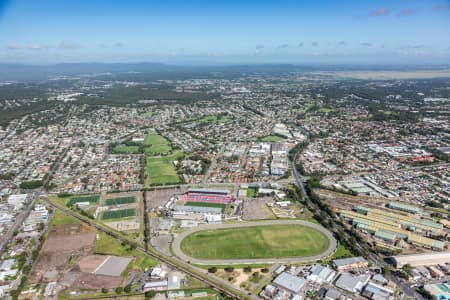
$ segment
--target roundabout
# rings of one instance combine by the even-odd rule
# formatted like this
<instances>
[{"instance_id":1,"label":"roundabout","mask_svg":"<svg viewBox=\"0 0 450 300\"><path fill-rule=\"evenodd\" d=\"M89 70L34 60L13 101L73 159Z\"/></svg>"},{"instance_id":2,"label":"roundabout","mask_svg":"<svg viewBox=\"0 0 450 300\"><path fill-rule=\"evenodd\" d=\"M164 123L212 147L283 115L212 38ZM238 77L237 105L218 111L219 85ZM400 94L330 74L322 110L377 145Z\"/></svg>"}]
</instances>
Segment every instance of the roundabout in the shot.
<instances>
[{"instance_id":1,"label":"roundabout","mask_svg":"<svg viewBox=\"0 0 450 300\"><path fill-rule=\"evenodd\" d=\"M261 264L280 263L298 263L315 261L328 257L333 254L337 247L337 243L331 232L319 225L301 220L276 220L272 221L262 221L230 224L204 225L186 230L175 237L172 244L172 252L181 259L192 264L209 265Z\"/></svg>"}]
</instances>

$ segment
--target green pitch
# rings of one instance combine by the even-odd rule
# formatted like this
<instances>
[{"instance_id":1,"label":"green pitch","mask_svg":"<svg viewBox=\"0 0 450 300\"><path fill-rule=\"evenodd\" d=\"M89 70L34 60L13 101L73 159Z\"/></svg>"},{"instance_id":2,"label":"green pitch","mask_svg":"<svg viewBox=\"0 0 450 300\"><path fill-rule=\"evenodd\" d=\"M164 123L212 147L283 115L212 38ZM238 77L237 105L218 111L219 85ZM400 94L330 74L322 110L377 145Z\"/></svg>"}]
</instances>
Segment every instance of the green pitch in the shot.
<instances>
[{"instance_id":1,"label":"green pitch","mask_svg":"<svg viewBox=\"0 0 450 300\"><path fill-rule=\"evenodd\" d=\"M160 135L155 133L149 133L145 138L144 142L145 148L145 154L153 156L154 155L166 154L170 151L172 150L170 144L170 143L167 139Z\"/></svg>"},{"instance_id":2,"label":"green pitch","mask_svg":"<svg viewBox=\"0 0 450 300\"><path fill-rule=\"evenodd\" d=\"M267 136L260 138L260 141L265 142L278 142L284 140L284 138L276 135L270 135L268 136Z\"/></svg>"},{"instance_id":3,"label":"green pitch","mask_svg":"<svg viewBox=\"0 0 450 300\"><path fill-rule=\"evenodd\" d=\"M184 155L181 151L177 151L173 154L168 156L154 157L147 157L146 162L147 175L146 182L147 186L155 185L176 184L181 182L179 175L177 173L173 162Z\"/></svg>"},{"instance_id":4,"label":"green pitch","mask_svg":"<svg viewBox=\"0 0 450 300\"><path fill-rule=\"evenodd\" d=\"M136 198L133 196L129 197L121 197L110 199L108 199L105 201L105 205L108 206L125 204L136 203Z\"/></svg>"},{"instance_id":5,"label":"green pitch","mask_svg":"<svg viewBox=\"0 0 450 300\"><path fill-rule=\"evenodd\" d=\"M314 229L309 227L297 225L275 225L271 226L260 226L213 230L197 232L187 237L182 241L181 248L185 254L195 258L204 259L228 259L259 258L268 258L298 256L311 256L319 254L327 249L329 242L326 236Z\"/></svg>"},{"instance_id":6,"label":"green pitch","mask_svg":"<svg viewBox=\"0 0 450 300\"><path fill-rule=\"evenodd\" d=\"M125 218L133 216L137 215L136 214L136 209L132 208L131 209L127 209L112 211L106 211L102 213L102 217L101 218L102 220L117 219Z\"/></svg>"},{"instance_id":7,"label":"green pitch","mask_svg":"<svg viewBox=\"0 0 450 300\"><path fill-rule=\"evenodd\" d=\"M77 203L84 202L89 202L90 204L94 203L94 204L98 203L100 196L98 195L93 195L89 196L73 197L67 202L67 206L71 206Z\"/></svg>"}]
</instances>

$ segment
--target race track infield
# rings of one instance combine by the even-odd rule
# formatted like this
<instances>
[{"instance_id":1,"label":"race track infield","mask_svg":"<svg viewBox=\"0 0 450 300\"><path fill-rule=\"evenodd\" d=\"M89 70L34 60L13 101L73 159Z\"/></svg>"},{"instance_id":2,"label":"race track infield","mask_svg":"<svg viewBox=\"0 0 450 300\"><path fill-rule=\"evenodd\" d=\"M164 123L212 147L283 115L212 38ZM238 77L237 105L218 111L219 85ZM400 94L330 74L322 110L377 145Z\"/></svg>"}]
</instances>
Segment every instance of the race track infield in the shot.
<instances>
[{"instance_id":1,"label":"race track infield","mask_svg":"<svg viewBox=\"0 0 450 300\"><path fill-rule=\"evenodd\" d=\"M301 220L274 220L243 223L212 225L202 225L198 227L189 229L176 236L172 244L172 250L174 254L183 260L194 264L205 265L220 265L274 263L299 263L320 260L333 254L337 247L337 242L329 231L321 226L313 223Z\"/></svg>"}]
</instances>

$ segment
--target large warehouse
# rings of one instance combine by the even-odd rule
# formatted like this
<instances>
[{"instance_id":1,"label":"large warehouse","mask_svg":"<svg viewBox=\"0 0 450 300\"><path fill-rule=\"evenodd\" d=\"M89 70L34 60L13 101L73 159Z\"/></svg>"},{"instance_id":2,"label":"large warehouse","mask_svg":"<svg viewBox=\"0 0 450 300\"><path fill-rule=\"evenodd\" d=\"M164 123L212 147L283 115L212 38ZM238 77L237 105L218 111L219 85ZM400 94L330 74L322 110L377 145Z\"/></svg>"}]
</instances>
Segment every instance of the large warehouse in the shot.
<instances>
[{"instance_id":1,"label":"large warehouse","mask_svg":"<svg viewBox=\"0 0 450 300\"><path fill-rule=\"evenodd\" d=\"M201 202L218 203L227 204L234 201L234 199L231 195L229 190L204 189L189 189L188 192L182 195L181 199L187 202Z\"/></svg>"},{"instance_id":2,"label":"large warehouse","mask_svg":"<svg viewBox=\"0 0 450 300\"><path fill-rule=\"evenodd\" d=\"M402 255L391 257L394 263L397 268L400 268L407 264L411 265L412 267L423 266L436 265L441 264L450 263L450 251L445 252L439 252L419 254L406 255Z\"/></svg>"}]
</instances>

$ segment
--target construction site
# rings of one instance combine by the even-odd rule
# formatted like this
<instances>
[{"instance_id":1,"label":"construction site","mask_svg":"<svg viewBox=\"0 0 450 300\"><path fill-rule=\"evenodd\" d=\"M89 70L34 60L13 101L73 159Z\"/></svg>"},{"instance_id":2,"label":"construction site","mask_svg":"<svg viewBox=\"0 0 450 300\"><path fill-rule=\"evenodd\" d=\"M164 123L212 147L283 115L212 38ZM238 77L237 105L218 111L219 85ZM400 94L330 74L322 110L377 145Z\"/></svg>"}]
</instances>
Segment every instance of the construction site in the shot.
<instances>
[{"instance_id":1,"label":"construction site","mask_svg":"<svg viewBox=\"0 0 450 300\"><path fill-rule=\"evenodd\" d=\"M53 226L49 231L49 233L43 245L38 259L31 272L29 280L30 284L48 283L51 288L48 295L56 295L65 290L96 289L112 289L123 285L125 278L121 276L132 260L132 258L95 254L97 235L96 230L86 224L78 223L72 223Z\"/></svg>"}]
</instances>

